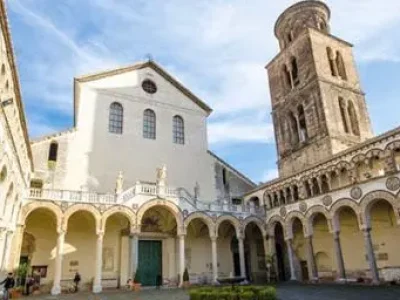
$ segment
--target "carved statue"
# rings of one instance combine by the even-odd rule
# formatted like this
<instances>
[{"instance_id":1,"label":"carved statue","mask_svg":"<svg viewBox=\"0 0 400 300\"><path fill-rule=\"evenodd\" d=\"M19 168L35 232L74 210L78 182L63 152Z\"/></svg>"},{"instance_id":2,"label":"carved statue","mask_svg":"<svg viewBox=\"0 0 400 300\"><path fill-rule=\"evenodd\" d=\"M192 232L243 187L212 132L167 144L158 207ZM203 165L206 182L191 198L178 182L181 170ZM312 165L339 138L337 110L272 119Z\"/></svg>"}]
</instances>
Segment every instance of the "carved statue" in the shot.
<instances>
[{"instance_id":1,"label":"carved statue","mask_svg":"<svg viewBox=\"0 0 400 300\"><path fill-rule=\"evenodd\" d=\"M200 194L200 187L198 182L196 182L194 189L194 198L197 199L199 198Z\"/></svg>"},{"instance_id":2,"label":"carved statue","mask_svg":"<svg viewBox=\"0 0 400 300\"><path fill-rule=\"evenodd\" d=\"M123 180L123 175L122 171L120 171L116 181L116 187L115 192L118 194L122 192L123 190L123 184L124 178Z\"/></svg>"},{"instance_id":3,"label":"carved statue","mask_svg":"<svg viewBox=\"0 0 400 300\"><path fill-rule=\"evenodd\" d=\"M164 185L166 184L167 170L165 163L162 168L158 168L157 171L157 184L160 185Z\"/></svg>"}]
</instances>

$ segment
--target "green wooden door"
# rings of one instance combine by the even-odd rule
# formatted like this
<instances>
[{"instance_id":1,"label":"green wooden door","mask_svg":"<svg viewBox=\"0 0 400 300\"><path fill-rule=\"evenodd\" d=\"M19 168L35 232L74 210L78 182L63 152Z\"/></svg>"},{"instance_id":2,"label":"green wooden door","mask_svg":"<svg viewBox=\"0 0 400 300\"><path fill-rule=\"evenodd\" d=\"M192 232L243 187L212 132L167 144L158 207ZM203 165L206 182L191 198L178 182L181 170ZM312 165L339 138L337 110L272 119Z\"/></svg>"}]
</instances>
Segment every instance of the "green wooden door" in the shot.
<instances>
[{"instance_id":1,"label":"green wooden door","mask_svg":"<svg viewBox=\"0 0 400 300\"><path fill-rule=\"evenodd\" d=\"M162 252L161 241L153 241L139 240L139 256L138 269L140 277L141 283L144 286L156 286L157 276L162 275Z\"/></svg>"}]
</instances>

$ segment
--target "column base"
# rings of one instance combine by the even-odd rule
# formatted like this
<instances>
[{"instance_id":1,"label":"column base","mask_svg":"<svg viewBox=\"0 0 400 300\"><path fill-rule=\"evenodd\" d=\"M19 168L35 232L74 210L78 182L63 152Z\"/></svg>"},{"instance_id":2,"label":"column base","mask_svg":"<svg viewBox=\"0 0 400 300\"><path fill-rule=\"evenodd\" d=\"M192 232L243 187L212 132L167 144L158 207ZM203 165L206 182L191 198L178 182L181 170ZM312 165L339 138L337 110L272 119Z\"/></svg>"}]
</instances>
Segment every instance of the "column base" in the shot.
<instances>
[{"instance_id":1,"label":"column base","mask_svg":"<svg viewBox=\"0 0 400 300\"><path fill-rule=\"evenodd\" d=\"M342 283L343 284L347 283L347 279L345 278L340 278L336 279L337 284L338 283Z\"/></svg>"},{"instance_id":2,"label":"column base","mask_svg":"<svg viewBox=\"0 0 400 300\"><path fill-rule=\"evenodd\" d=\"M53 286L51 290L51 295L57 295L61 294L61 286Z\"/></svg>"},{"instance_id":3,"label":"column base","mask_svg":"<svg viewBox=\"0 0 400 300\"><path fill-rule=\"evenodd\" d=\"M212 283L212 285L217 286L222 285L217 281L219 280L213 280Z\"/></svg>"},{"instance_id":4,"label":"column base","mask_svg":"<svg viewBox=\"0 0 400 300\"><path fill-rule=\"evenodd\" d=\"M94 285L93 288L93 293L101 293L102 291L102 286L100 285Z\"/></svg>"}]
</instances>

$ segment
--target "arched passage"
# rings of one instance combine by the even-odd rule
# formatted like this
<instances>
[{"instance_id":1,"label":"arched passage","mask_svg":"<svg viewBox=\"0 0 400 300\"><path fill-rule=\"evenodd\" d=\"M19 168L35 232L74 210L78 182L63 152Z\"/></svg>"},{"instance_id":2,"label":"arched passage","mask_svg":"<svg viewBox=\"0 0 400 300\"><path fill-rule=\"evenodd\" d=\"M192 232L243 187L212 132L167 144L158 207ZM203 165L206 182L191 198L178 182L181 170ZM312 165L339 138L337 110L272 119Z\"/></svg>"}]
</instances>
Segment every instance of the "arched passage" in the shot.
<instances>
[{"instance_id":1,"label":"arched passage","mask_svg":"<svg viewBox=\"0 0 400 300\"><path fill-rule=\"evenodd\" d=\"M241 276L240 268L239 249L238 245L237 232L235 221L228 218L222 218L217 221L217 230L218 238L217 243L219 266L219 271L224 275L228 277L231 275L234 276Z\"/></svg>"},{"instance_id":2,"label":"arched passage","mask_svg":"<svg viewBox=\"0 0 400 300\"><path fill-rule=\"evenodd\" d=\"M29 265L34 273L40 274L42 285L50 290L52 280L53 282L55 267L55 261L57 242L57 232L58 216L50 209L41 207L31 210L26 214L25 227L23 234L19 262L20 265L25 264Z\"/></svg>"},{"instance_id":3,"label":"arched passage","mask_svg":"<svg viewBox=\"0 0 400 300\"><path fill-rule=\"evenodd\" d=\"M140 234L137 249L137 261L138 259L137 269L143 286L156 286L159 280L162 282L166 280L173 281L178 281L178 275L182 276L181 265L183 263L183 269L187 266L185 258L183 262L179 261L181 249L179 243L178 235L182 234L183 223L179 209L171 203L164 203L156 201L152 201L144 205L138 212L137 225L140 230ZM186 246L183 246L184 258L190 257Z\"/></svg>"},{"instance_id":4,"label":"arched passage","mask_svg":"<svg viewBox=\"0 0 400 300\"><path fill-rule=\"evenodd\" d=\"M68 218L65 220L67 229L65 237L65 241L63 249L62 271L61 280L69 280L73 279L75 272L79 272L82 278L80 285L83 290L90 289L92 280L95 276L95 261L97 236L98 222L93 214L87 210L77 210L68 214Z\"/></svg>"},{"instance_id":5,"label":"arched passage","mask_svg":"<svg viewBox=\"0 0 400 300\"><path fill-rule=\"evenodd\" d=\"M204 218L198 217L190 220L186 228L186 248L188 249L186 257L186 266L191 278L190 278L193 283L202 284L211 284L213 280L212 249L209 226Z\"/></svg>"},{"instance_id":6,"label":"arched passage","mask_svg":"<svg viewBox=\"0 0 400 300\"><path fill-rule=\"evenodd\" d=\"M133 219L129 218L130 214L119 211L107 214L107 216L103 220L104 231L102 257L102 278L106 281L116 283L113 287L124 285L131 276L130 263L131 256L129 251L131 246L131 237L130 237Z\"/></svg>"},{"instance_id":7,"label":"arched passage","mask_svg":"<svg viewBox=\"0 0 400 300\"><path fill-rule=\"evenodd\" d=\"M374 247L374 252L378 269L381 269L390 266L396 266L400 265L400 259L399 255L400 243L398 238L394 238L400 236L400 229L397 223L397 219L393 207L389 201L381 199L376 199L376 201L371 202L366 211L368 215L369 223L371 230L371 234ZM391 280L391 278L386 278L384 274L382 279Z\"/></svg>"},{"instance_id":8,"label":"arched passage","mask_svg":"<svg viewBox=\"0 0 400 300\"><path fill-rule=\"evenodd\" d=\"M256 223L256 221L250 221L245 228L245 245L248 245L247 254L245 257L246 269L246 273L251 282L256 283L265 283L267 279L266 276L266 264L264 244L264 238L263 233L260 228L260 224Z\"/></svg>"},{"instance_id":9,"label":"arched passage","mask_svg":"<svg viewBox=\"0 0 400 300\"><path fill-rule=\"evenodd\" d=\"M333 280L334 278L332 273L334 268L335 263L334 259L335 255L334 252L333 237L329 229L328 221L324 213L320 212L316 212L310 216L310 220L312 229L313 247L315 259L316 268L318 273L318 277L322 279Z\"/></svg>"},{"instance_id":10,"label":"arched passage","mask_svg":"<svg viewBox=\"0 0 400 300\"><path fill-rule=\"evenodd\" d=\"M277 269L277 279L280 281L284 281L289 280L290 272L288 259L286 245L284 237L284 229L281 223L280 222L276 222L273 228L274 235L275 241L275 258Z\"/></svg>"},{"instance_id":11,"label":"arched passage","mask_svg":"<svg viewBox=\"0 0 400 300\"><path fill-rule=\"evenodd\" d=\"M368 270L369 266L366 260L363 234L360 230L358 221L358 217L355 210L350 206L343 205L336 209L335 214L335 220L337 228L340 230L340 241L346 273L346 277L349 279L365 278L366 274L365 270ZM354 249L359 249L359 251L354 251Z\"/></svg>"}]
</instances>

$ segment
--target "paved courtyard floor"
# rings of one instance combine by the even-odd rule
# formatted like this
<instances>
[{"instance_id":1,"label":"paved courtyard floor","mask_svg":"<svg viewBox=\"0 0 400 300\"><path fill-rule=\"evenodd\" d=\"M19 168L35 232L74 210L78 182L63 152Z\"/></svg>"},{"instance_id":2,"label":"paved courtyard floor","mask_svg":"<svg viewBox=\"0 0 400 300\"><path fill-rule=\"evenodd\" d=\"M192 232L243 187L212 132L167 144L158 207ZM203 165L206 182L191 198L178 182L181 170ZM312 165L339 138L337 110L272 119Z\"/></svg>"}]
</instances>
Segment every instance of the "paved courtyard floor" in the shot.
<instances>
[{"instance_id":1,"label":"paved courtyard floor","mask_svg":"<svg viewBox=\"0 0 400 300\"><path fill-rule=\"evenodd\" d=\"M332 285L304 285L284 284L277 287L279 300L376 300L393 300L400 299L400 287L390 287L384 286L380 287L366 286ZM139 293L127 292L120 292L110 291L99 295L85 294L75 294L56 296L45 295L38 297L28 297L32 299L65 300L143 300L190 300L186 292L179 289L157 291L155 290L144 290Z\"/></svg>"}]
</instances>

